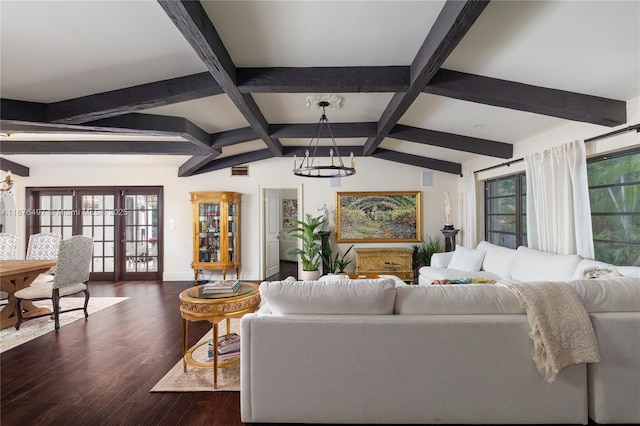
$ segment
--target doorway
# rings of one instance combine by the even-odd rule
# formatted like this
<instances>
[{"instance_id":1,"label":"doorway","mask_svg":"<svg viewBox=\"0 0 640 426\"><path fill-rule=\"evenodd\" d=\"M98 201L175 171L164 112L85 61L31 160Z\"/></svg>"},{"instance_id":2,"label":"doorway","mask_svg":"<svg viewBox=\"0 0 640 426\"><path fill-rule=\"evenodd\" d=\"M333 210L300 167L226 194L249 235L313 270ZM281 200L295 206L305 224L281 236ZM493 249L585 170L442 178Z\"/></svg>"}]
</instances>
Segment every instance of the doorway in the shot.
<instances>
[{"instance_id":1,"label":"doorway","mask_svg":"<svg viewBox=\"0 0 640 426\"><path fill-rule=\"evenodd\" d=\"M285 273L289 275L298 275L289 273L293 270L298 271L297 258L286 258L286 249L291 246L297 246L297 241L286 235L286 230L293 226L292 220L301 218L302 206L302 185L292 185L290 186L268 186L260 187L261 200L260 207L260 220L261 228L260 237L261 241L260 266L260 279L264 280L268 277L278 277Z\"/></svg>"},{"instance_id":2,"label":"doorway","mask_svg":"<svg viewBox=\"0 0 640 426\"><path fill-rule=\"evenodd\" d=\"M163 245L162 230L163 192L162 187L82 187L73 189L67 188L27 188L27 207L38 214L27 217L26 230L27 238L32 234L40 232L49 232L57 234L66 239L74 235L84 235L94 238L94 247L90 279L110 281L129 280L161 280L163 271L162 250Z\"/></svg>"}]
</instances>

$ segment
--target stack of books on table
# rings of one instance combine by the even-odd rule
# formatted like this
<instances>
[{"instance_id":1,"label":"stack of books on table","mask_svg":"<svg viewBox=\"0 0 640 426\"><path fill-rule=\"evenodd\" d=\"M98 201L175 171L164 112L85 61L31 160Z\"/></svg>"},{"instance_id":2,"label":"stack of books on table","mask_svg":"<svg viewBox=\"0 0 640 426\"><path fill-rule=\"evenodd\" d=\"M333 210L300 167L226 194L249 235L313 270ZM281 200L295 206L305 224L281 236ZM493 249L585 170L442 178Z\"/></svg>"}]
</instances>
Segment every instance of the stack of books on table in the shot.
<instances>
[{"instance_id":1,"label":"stack of books on table","mask_svg":"<svg viewBox=\"0 0 640 426\"><path fill-rule=\"evenodd\" d=\"M232 333L227 335L219 336L218 341L218 361L225 361L239 356L240 352L240 336L236 333Z\"/></svg>"},{"instance_id":2,"label":"stack of books on table","mask_svg":"<svg viewBox=\"0 0 640 426\"><path fill-rule=\"evenodd\" d=\"M202 292L203 295L211 294L232 293L238 291L241 285L239 280L224 280L220 281L210 281L203 285Z\"/></svg>"}]
</instances>

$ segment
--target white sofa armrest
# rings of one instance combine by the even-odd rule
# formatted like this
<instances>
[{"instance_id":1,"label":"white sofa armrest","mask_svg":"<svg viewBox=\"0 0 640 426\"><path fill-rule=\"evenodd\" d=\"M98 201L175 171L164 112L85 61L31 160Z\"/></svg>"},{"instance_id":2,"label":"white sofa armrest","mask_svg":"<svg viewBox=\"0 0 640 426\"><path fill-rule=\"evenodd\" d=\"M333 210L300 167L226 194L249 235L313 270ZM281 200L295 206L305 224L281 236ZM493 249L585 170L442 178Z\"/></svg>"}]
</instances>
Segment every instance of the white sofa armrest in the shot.
<instances>
[{"instance_id":1,"label":"white sofa armrest","mask_svg":"<svg viewBox=\"0 0 640 426\"><path fill-rule=\"evenodd\" d=\"M450 252L434 253L431 258L431 267L446 268L450 263L453 256L453 251Z\"/></svg>"}]
</instances>

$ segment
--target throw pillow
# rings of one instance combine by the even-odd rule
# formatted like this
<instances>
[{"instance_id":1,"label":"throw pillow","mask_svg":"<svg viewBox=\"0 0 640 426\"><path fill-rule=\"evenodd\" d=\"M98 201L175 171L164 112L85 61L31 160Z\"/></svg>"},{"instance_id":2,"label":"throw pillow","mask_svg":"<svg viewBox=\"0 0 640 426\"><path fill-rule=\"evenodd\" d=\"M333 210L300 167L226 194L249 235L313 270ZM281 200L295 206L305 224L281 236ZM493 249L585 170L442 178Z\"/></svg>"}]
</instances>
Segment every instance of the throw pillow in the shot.
<instances>
[{"instance_id":1,"label":"throw pillow","mask_svg":"<svg viewBox=\"0 0 640 426\"><path fill-rule=\"evenodd\" d=\"M449 262L448 269L453 269L472 272L480 271L486 251L466 248L458 245L455 250L450 263Z\"/></svg>"},{"instance_id":2,"label":"throw pillow","mask_svg":"<svg viewBox=\"0 0 640 426\"><path fill-rule=\"evenodd\" d=\"M601 278L610 277L621 277L623 276L617 269L613 268L602 268L596 266L592 267L585 268L582 272L582 278L587 279Z\"/></svg>"}]
</instances>

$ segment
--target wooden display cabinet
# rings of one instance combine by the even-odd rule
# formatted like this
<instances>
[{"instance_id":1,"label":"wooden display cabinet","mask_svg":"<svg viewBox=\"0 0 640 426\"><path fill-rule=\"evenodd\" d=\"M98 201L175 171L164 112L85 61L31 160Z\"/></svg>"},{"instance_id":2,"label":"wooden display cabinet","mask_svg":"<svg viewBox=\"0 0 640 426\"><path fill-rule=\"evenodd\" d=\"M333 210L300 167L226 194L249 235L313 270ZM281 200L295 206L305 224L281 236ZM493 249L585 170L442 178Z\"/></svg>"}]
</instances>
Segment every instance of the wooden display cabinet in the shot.
<instances>
[{"instance_id":1,"label":"wooden display cabinet","mask_svg":"<svg viewBox=\"0 0 640 426\"><path fill-rule=\"evenodd\" d=\"M222 270L222 278L226 279L227 269L235 269L237 279L239 279L240 261L240 202L241 194L234 192L190 192L193 214L193 260L191 266L194 271L194 282L198 282L199 272L203 270Z\"/></svg>"}]
</instances>

